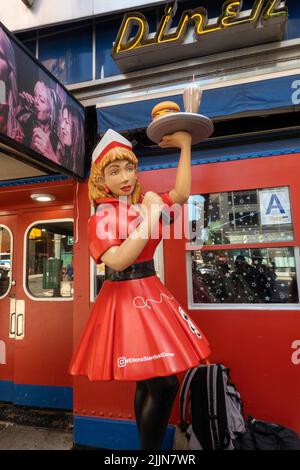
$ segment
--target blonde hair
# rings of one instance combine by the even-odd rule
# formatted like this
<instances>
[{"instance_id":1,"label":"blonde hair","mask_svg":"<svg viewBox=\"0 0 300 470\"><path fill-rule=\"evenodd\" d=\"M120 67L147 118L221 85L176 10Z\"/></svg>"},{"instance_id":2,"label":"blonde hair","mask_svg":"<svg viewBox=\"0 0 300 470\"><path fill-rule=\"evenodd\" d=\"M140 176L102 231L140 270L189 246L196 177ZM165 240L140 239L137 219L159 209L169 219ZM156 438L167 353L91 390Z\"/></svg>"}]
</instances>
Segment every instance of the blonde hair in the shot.
<instances>
[{"instance_id":1,"label":"blonde hair","mask_svg":"<svg viewBox=\"0 0 300 470\"><path fill-rule=\"evenodd\" d=\"M104 178L104 170L107 165L112 162L116 160L127 160L134 164L135 170L137 170L138 160L134 153L130 150L120 147L116 147L106 153L99 163L92 163L88 182L89 198L91 203L95 208L101 201L99 202L102 198L113 197L113 195L110 191L108 194L105 190L105 186L104 182L101 182L101 178ZM132 204L136 204L139 200L141 192L141 185L137 180L134 190L132 194Z\"/></svg>"}]
</instances>

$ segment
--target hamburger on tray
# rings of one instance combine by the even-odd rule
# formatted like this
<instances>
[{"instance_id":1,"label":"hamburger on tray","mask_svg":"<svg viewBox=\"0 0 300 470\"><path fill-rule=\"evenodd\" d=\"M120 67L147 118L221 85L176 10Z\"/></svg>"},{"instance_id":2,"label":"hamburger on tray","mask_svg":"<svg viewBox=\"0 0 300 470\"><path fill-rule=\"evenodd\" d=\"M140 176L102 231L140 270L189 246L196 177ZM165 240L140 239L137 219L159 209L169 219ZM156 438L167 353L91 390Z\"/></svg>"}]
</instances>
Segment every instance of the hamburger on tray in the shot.
<instances>
[{"instance_id":1,"label":"hamburger on tray","mask_svg":"<svg viewBox=\"0 0 300 470\"><path fill-rule=\"evenodd\" d=\"M167 114L180 112L180 108L178 104L172 101L163 101L165 102L158 103L152 110L151 115L153 120L157 119L157 118Z\"/></svg>"}]
</instances>

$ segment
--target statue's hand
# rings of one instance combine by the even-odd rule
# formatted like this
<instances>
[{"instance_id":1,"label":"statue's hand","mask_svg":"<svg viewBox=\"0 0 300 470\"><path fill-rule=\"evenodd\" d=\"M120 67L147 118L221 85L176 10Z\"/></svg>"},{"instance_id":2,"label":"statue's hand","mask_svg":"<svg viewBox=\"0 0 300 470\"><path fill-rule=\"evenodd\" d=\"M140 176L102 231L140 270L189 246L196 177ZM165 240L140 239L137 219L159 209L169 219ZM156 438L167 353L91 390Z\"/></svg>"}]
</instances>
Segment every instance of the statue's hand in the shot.
<instances>
[{"instance_id":1,"label":"statue's hand","mask_svg":"<svg viewBox=\"0 0 300 470\"><path fill-rule=\"evenodd\" d=\"M162 148L179 148L181 149L185 147L191 147L192 139L190 133L183 131L178 131L174 133L169 135L164 136L162 140L160 141L158 145Z\"/></svg>"}]
</instances>

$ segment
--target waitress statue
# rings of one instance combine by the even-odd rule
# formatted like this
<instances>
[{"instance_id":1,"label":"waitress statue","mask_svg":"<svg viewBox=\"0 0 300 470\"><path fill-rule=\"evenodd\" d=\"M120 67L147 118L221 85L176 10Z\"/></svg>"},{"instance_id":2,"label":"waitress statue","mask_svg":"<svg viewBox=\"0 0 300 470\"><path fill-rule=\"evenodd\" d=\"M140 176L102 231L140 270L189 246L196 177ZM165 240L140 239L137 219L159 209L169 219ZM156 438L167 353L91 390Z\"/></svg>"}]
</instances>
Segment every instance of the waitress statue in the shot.
<instances>
[{"instance_id":1,"label":"waitress statue","mask_svg":"<svg viewBox=\"0 0 300 470\"><path fill-rule=\"evenodd\" d=\"M128 140L112 130L108 130L94 150L89 182L89 195L91 202L98 210L89 220L88 229L90 253L96 263L105 263L105 280L93 307L71 363L70 372L74 375L85 375L92 381L136 381L136 391L134 405L136 420L142 449L157 450L161 448L179 383L176 374L196 366L210 354L208 342L198 327L190 320L182 306L156 276L153 258L155 250L162 237L163 225L162 209L168 210L174 204L183 205L190 195L191 183L191 134L180 131L164 136L159 144L161 148L176 147L181 151L174 187L168 192L159 194L149 191L142 197L137 170L138 161ZM151 237L156 228L159 236Z\"/></svg>"}]
</instances>

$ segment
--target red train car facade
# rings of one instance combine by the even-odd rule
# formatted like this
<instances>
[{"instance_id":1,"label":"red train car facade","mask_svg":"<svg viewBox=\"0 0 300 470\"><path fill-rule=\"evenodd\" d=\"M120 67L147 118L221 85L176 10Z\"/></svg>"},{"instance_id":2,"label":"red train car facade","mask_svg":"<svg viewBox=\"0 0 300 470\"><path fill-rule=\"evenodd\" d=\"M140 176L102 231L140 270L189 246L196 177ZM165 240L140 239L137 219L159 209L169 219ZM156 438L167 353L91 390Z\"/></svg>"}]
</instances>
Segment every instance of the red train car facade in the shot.
<instances>
[{"instance_id":1,"label":"red train car facade","mask_svg":"<svg viewBox=\"0 0 300 470\"><path fill-rule=\"evenodd\" d=\"M47 205L41 210L37 202L34 208L29 196L37 189L36 185L1 189L1 200L6 202L6 211L1 211L1 229L10 232L12 239L12 284L9 294L1 297L1 342L2 346L1 385L2 399L21 405L61 408L72 408L72 379L67 373L67 366L72 354L72 343L76 344L88 316L92 302L90 291L94 283L91 279L91 264L89 256L86 226L90 213L86 183L81 183L78 190L70 179L52 183L38 189L56 195L56 202ZM164 242L164 267L165 283L186 309L193 320L203 328L209 338L213 351L212 360L224 363L231 368L233 379L241 391L246 412L260 418L279 422L299 431L298 397L300 350L298 305L284 303L280 306L234 303L230 306L207 304L191 305L188 268L191 251L186 249L186 240L172 238ZM299 196L298 174L300 170L298 152L282 155L198 165L193 166L193 194L213 194L285 187L289 188L294 238L277 242L203 246L207 253L255 249L292 250L298 257L299 237L299 219L297 207ZM134 383L93 383L81 377L74 379L74 408L75 442L109 448L138 447L133 408ZM78 234L74 233L74 262L73 299L61 298L57 301L31 296L26 284L29 234L32 229L43 224L52 230L54 223L57 231L69 221L78 226ZM175 169L143 171L139 175L144 190L165 191L171 189L175 174ZM172 425L179 423L178 403L175 403L165 446L170 446L174 429ZM19 320L14 321L13 301L18 301L17 315ZM285 407L281 405L285 396Z\"/></svg>"},{"instance_id":2,"label":"red train car facade","mask_svg":"<svg viewBox=\"0 0 300 470\"><path fill-rule=\"evenodd\" d=\"M71 282L65 282L65 289L53 298L53 289L45 284L47 273L42 271L46 259L54 259L55 244L61 255L70 261L73 256L71 248L67 254L61 243L68 235L73 237L73 182L62 182L44 184L44 192L50 192L56 199L55 204L46 204L41 208L38 202L34 204L30 196L41 189L41 184L7 187L1 187L1 326L1 400L20 405L50 408L72 408L72 381L67 372L68 363L72 350L73 300L71 294Z\"/></svg>"},{"instance_id":3,"label":"red train car facade","mask_svg":"<svg viewBox=\"0 0 300 470\"><path fill-rule=\"evenodd\" d=\"M174 293L193 319L207 334L213 350L212 361L224 363L231 368L233 380L241 391L247 413L262 419L279 422L299 431L299 415L297 411L300 353L299 346L299 305L286 302L274 305L266 301L265 305L252 303L242 304L236 298L231 305L212 305L216 302L192 305L189 290L191 286L189 270L191 251L187 251L185 239L172 239L164 241L164 270L166 286ZM226 255L228 261L231 249L235 254L249 250L261 250L265 253L269 250L280 259L283 250L291 250L298 256L299 223L297 211L298 191L299 153L288 154L235 161L197 165L193 166L193 194L212 194L233 192L242 193L270 188L289 187L293 222L294 238L290 241L271 242L205 246L202 251L215 254L214 260ZM76 378L74 384L74 404L75 438L84 443L110 447L125 448L129 445L138 449L133 408L134 385L130 383L92 383L84 378ZM164 191L171 189L175 174L175 170L142 171L140 179L145 190ZM88 315L85 292L89 287L89 261L86 257L86 274L82 277L84 270L81 270L78 289L82 289L82 300L74 305L74 321L75 343ZM277 268L277 285L286 283L284 270ZM179 410L177 402L170 421L173 425L178 424ZM84 248L79 244L78 249L87 251L85 230L83 225L81 237ZM170 427L165 445L169 445L172 440L172 428ZM86 198L86 188L82 187L82 198ZM86 207L86 221L89 215L90 208ZM283 396L287 403L282 406ZM298 300L297 293L293 300Z\"/></svg>"},{"instance_id":4,"label":"red train car facade","mask_svg":"<svg viewBox=\"0 0 300 470\"><path fill-rule=\"evenodd\" d=\"M104 54L100 77L96 73L98 62L93 65L94 75L90 83L72 84L69 91L87 108L90 127L98 127L98 138L110 127L136 142L135 148L139 161L139 179L144 191L165 192L171 190L175 181L178 153L160 149L147 139L145 131L155 104L166 99L176 101L183 110L182 91L193 73L204 89L200 112L214 119L215 133L209 141L194 147L192 153L192 191L186 215L188 230L178 237L172 228L170 239L163 240L156 257L157 273L206 335L212 347L211 361L223 363L230 368L233 381L241 392L246 414L288 426L300 433L299 389L300 345L300 224L299 207L300 143L298 132L300 86L295 51L298 46L296 33L281 47L278 42L288 21L288 35L297 30L298 7L290 1L290 19L275 25L273 33L241 47L241 64L237 65L237 51L215 49L206 65L201 57L190 57L177 63L164 63L163 51L156 68L145 62L142 69L129 57L124 66L138 69L125 75L116 70L110 54ZM71 171L39 161L39 169L45 167L46 176L4 178L0 185L0 401L31 407L72 410L74 415L74 443L107 449L139 449L139 443L134 416L133 403L135 384L127 382L91 382L85 377L71 377L68 373L68 365L103 279L103 266L95 266L88 253L87 223L92 211L88 198L87 170L83 179L71 178ZM116 37L112 24L119 16L92 23L95 38L101 33L103 50L111 52L112 38ZM164 444L165 449L173 448L175 427L179 420L178 399L173 409ZM201 219L201 246L186 243L197 219ZM6 155L21 150L12 147L7 154L7 140L1 138L1 149ZM21 148L28 165L35 164L33 154ZM46 193L52 200L42 203L31 197ZM91 145L85 156L86 170L90 159Z\"/></svg>"}]
</instances>

